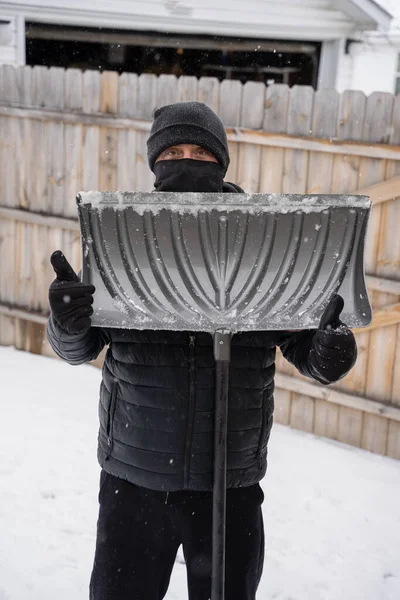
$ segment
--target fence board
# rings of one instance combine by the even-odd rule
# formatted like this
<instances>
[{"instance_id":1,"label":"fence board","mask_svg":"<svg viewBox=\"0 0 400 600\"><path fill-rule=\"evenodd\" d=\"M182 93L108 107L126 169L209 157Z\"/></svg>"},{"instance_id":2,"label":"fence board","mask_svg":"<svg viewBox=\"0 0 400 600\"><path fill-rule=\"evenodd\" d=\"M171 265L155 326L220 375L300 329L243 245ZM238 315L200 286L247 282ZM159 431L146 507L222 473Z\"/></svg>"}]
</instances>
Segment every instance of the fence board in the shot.
<instances>
[{"instance_id":1,"label":"fence board","mask_svg":"<svg viewBox=\"0 0 400 600\"><path fill-rule=\"evenodd\" d=\"M202 102L206 104L215 112L219 115L220 105L220 87L218 79L213 77L204 77L199 80L198 85L198 101Z\"/></svg>"},{"instance_id":2,"label":"fence board","mask_svg":"<svg viewBox=\"0 0 400 600\"><path fill-rule=\"evenodd\" d=\"M0 194L5 206L17 206L18 198L17 168L18 163L16 159L18 155L18 119L3 117L0 121ZM0 255L2 259L0 263L0 294L3 301L13 304L15 300L14 283L14 245L15 223L0 223ZM18 101L17 71L8 65L2 65L0 69L0 101L9 103ZM15 322L4 316L0 316L0 323L1 338L4 344L14 344L16 335Z\"/></svg>"},{"instance_id":3,"label":"fence board","mask_svg":"<svg viewBox=\"0 0 400 600\"><path fill-rule=\"evenodd\" d=\"M159 107L171 104L178 102L179 98L178 80L175 75L160 75L158 79L158 86L157 93L158 97L157 102L157 107Z\"/></svg>"},{"instance_id":4,"label":"fence board","mask_svg":"<svg viewBox=\"0 0 400 600\"><path fill-rule=\"evenodd\" d=\"M242 101L242 86L239 81L229 80L225 80L221 83L220 90L220 116L226 126L233 127L238 127L240 124ZM238 178L238 171L239 149L237 144L229 142L230 164L225 179L235 183Z\"/></svg>"},{"instance_id":5,"label":"fence board","mask_svg":"<svg viewBox=\"0 0 400 600\"><path fill-rule=\"evenodd\" d=\"M301 136L306 136L310 134L313 107L314 93L313 89L308 86L295 86L291 89L288 113L288 133L292 135ZM286 150L284 160L284 169L282 193L305 193L307 188L307 174L308 168L309 152L301 150Z\"/></svg>"},{"instance_id":6,"label":"fence board","mask_svg":"<svg viewBox=\"0 0 400 600\"><path fill-rule=\"evenodd\" d=\"M292 397L290 416L290 425L295 428L312 433L314 428L314 423L315 403L314 399L307 396L296 393L294 393Z\"/></svg>"},{"instance_id":7,"label":"fence board","mask_svg":"<svg viewBox=\"0 0 400 600\"><path fill-rule=\"evenodd\" d=\"M50 279L48 275L50 268L49 257L54 248L50 247L52 238L48 227L33 225L29 225L31 231L32 241L32 247L30 255L30 271L31 281L30 302L28 306L29 310L46 311L48 307L48 288L51 280L54 279L54 274ZM30 322L26 330L27 339L25 343L28 349L33 352L40 354L42 345L45 337L45 325Z\"/></svg>"},{"instance_id":8,"label":"fence board","mask_svg":"<svg viewBox=\"0 0 400 600\"><path fill-rule=\"evenodd\" d=\"M290 391L279 388L276 388L275 393L275 402L274 417L274 421L283 425L289 425L290 421L290 417L291 405L292 394Z\"/></svg>"},{"instance_id":9,"label":"fence board","mask_svg":"<svg viewBox=\"0 0 400 600\"><path fill-rule=\"evenodd\" d=\"M178 79L178 95L179 101L185 102L194 101L198 100L198 79L193 76L183 76Z\"/></svg>"},{"instance_id":10,"label":"fence board","mask_svg":"<svg viewBox=\"0 0 400 600\"><path fill-rule=\"evenodd\" d=\"M392 403L400 407L400 364L399 366L400 360L400 325L397 325L396 339L396 353L394 366L393 373L392 398Z\"/></svg>"},{"instance_id":11,"label":"fence board","mask_svg":"<svg viewBox=\"0 0 400 600\"><path fill-rule=\"evenodd\" d=\"M73 267L77 266L72 263L72 258L70 255L70 248L64 246L63 241L63 230L60 228L48 228L47 232L48 244L48 254L44 263L44 278L47 284L45 290L46 293L51 282L51 281L55 279L55 274L51 265L50 261L50 257L53 252L57 250L62 250L62 251L71 263ZM45 306L48 308L48 302Z\"/></svg>"},{"instance_id":12,"label":"fence board","mask_svg":"<svg viewBox=\"0 0 400 600\"><path fill-rule=\"evenodd\" d=\"M19 90L20 72L11 65L3 64L0 68L1 72L0 79L1 84L0 93L0 97L1 101L6 103L13 104L13 103L17 104L20 98Z\"/></svg>"},{"instance_id":13,"label":"fence board","mask_svg":"<svg viewBox=\"0 0 400 600\"><path fill-rule=\"evenodd\" d=\"M30 207L31 199L32 163L32 154L36 151L32 147L32 134L31 121L28 119L17 119L16 146L16 155L19 157L24 156L25 160L17 160L17 193L13 205L28 209ZM32 82L32 71L31 67L24 67L17 73L19 74L17 102L22 105L27 104L31 104Z\"/></svg>"},{"instance_id":14,"label":"fence board","mask_svg":"<svg viewBox=\"0 0 400 600\"><path fill-rule=\"evenodd\" d=\"M385 328L372 331L368 336L368 358L364 391L370 397L388 401L391 396L392 376L395 336L387 337ZM366 116L364 126L364 141L377 142L387 142L389 138L393 106L393 95L382 93L375 93L367 98ZM388 422L383 419L365 414L363 427L362 446L366 449L385 453L387 448ZM379 204L372 207L368 228L365 256L365 268L370 272L376 272L382 212L384 205ZM386 161L362 158L360 166L360 184L364 185L373 184L384 179L387 165ZM374 291L370 296L374 308L383 307L388 301L388 296Z\"/></svg>"},{"instance_id":15,"label":"fence board","mask_svg":"<svg viewBox=\"0 0 400 600\"><path fill-rule=\"evenodd\" d=\"M77 272L81 269L82 259L80 243L80 237L78 233L70 230L63 230L61 233L61 246L68 257L70 263L76 272ZM54 278L54 274L51 269L51 271L48 284Z\"/></svg>"},{"instance_id":16,"label":"fence board","mask_svg":"<svg viewBox=\"0 0 400 600\"><path fill-rule=\"evenodd\" d=\"M136 190L135 170L137 142L137 133L133 130L119 130L117 133L118 139L117 162L117 189L128 191ZM118 109L119 113L129 117L134 116L137 112L138 90L138 75L125 73L120 76L118 101L119 105Z\"/></svg>"},{"instance_id":17,"label":"fence board","mask_svg":"<svg viewBox=\"0 0 400 600\"><path fill-rule=\"evenodd\" d=\"M295 376L299 374L295 367L284 358L280 350L277 350L276 357L276 367L277 371L286 375L291 376ZM290 405L292 396L288 397L284 396L281 400L283 402L289 402L289 406L286 409L290 415Z\"/></svg>"},{"instance_id":18,"label":"fence board","mask_svg":"<svg viewBox=\"0 0 400 600\"><path fill-rule=\"evenodd\" d=\"M393 197L392 201L382 206L380 236L378 248L376 272L382 276L400 279L400 237L398 233L398 223L400 223L400 198ZM400 406L400 325L385 327L386 336L393 354L389 357L389 364L384 366L385 372L390 366L392 369L391 375L392 385L390 392L390 402ZM389 457L400 459L400 424L389 420L388 427L388 436L386 452ZM397 96L394 101L392 127L390 138L390 143L398 143L400 139L400 96ZM400 175L399 165L394 161L387 161L386 178L390 179ZM395 299L400 302L400 289L397 294L389 296L388 303L390 303ZM381 296L382 303L386 300L387 296ZM381 336L380 341L385 343L385 337ZM396 191L400 196L400 187ZM380 354L376 353L374 357L378 358Z\"/></svg>"},{"instance_id":19,"label":"fence board","mask_svg":"<svg viewBox=\"0 0 400 600\"><path fill-rule=\"evenodd\" d=\"M156 76L148 74L142 74L139 78L139 89L137 109L137 118L152 120L154 111L157 107L157 80ZM149 191L153 188L154 176L149 169L147 158L147 147L146 142L150 134L141 132L137 136L136 167L136 190L141 191Z\"/></svg>"},{"instance_id":20,"label":"fence board","mask_svg":"<svg viewBox=\"0 0 400 600\"><path fill-rule=\"evenodd\" d=\"M287 130L287 126L290 91L288 86L284 84L278 84L273 86L269 86L266 91L265 107L263 127L264 131L278 133L282 133ZM266 193L282 193L282 179L284 155L285 150L280 148L270 148L266 147L262 149L262 162L260 186L260 191Z\"/></svg>"},{"instance_id":21,"label":"fence board","mask_svg":"<svg viewBox=\"0 0 400 600\"><path fill-rule=\"evenodd\" d=\"M283 83L267 87L264 108L263 130L274 133L283 133L287 131L288 112L290 95L289 87ZM283 164L285 149L279 148L262 147L261 154L260 193L282 193ZM275 407L274 418L279 424L290 425L293 392L276 386L275 393ZM293 375L296 369L286 361L278 349L276 356L276 366L277 370L288 375Z\"/></svg>"},{"instance_id":22,"label":"fence board","mask_svg":"<svg viewBox=\"0 0 400 600\"><path fill-rule=\"evenodd\" d=\"M65 173L63 189L64 191L62 214L67 217L76 217L76 193L82 189L82 146L83 128L81 124L64 124L64 143ZM83 72L77 69L70 69L66 71L65 86L65 108L70 110L83 111Z\"/></svg>"},{"instance_id":23,"label":"fence board","mask_svg":"<svg viewBox=\"0 0 400 600\"><path fill-rule=\"evenodd\" d=\"M98 127L87 126L83 126L82 151L82 190L94 190L99 189L100 133ZM100 73L96 71L87 71L83 73L83 109L85 113L97 113L100 109Z\"/></svg>"},{"instance_id":24,"label":"fence board","mask_svg":"<svg viewBox=\"0 0 400 600\"><path fill-rule=\"evenodd\" d=\"M400 459L400 423L393 421L389 421L388 426L388 441L386 454L391 457L396 459Z\"/></svg>"},{"instance_id":25,"label":"fence board","mask_svg":"<svg viewBox=\"0 0 400 600\"><path fill-rule=\"evenodd\" d=\"M16 119L12 118L2 118L0 121L1 134L0 141L0 184L3 201L6 206L15 206L17 199L17 176L16 169L18 162L16 152L16 136L18 124ZM17 81L16 83L17 74L16 70L9 65L1 65L0 96L1 101L8 103L16 102L18 96Z\"/></svg>"},{"instance_id":26,"label":"fence board","mask_svg":"<svg viewBox=\"0 0 400 600\"><path fill-rule=\"evenodd\" d=\"M15 222L11 221L4 221L0 220L0 257L3 257L0 261L0 296L1 302L11 305L15 304L16 299L15 290ZM3 345L15 345L15 320L6 316L0 315L0 340Z\"/></svg>"},{"instance_id":27,"label":"fence board","mask_svg":"<svg viewBox=\"0 0 400 600\"><path fill-rule=\"evenodd\" d=\"M357 190L355 194L369 196L371 201L375 204L392 200L398 196L400 187L400 176L391 176L390 173L399 172L398 167L396 169L397 161L390 161L388 164L388 168L387 173L388 179L382 182Z\"/></svg>"},{"instance_id":28,"label":"fence board","mask_svg":"<svg viewBox=\"0 0 400 600\"><path fill-rule=\"evenodd\" d=\"M32 179L32 186L31 193L32 199L31 206L34 211L46 213L48 210L48 183L46 169L42 167L47 164L47 151L46 146L47 138L45 134L45 123L40 121L32 120L31 126L32 130L32 151L34 148L32 166L32 172L36 174ZM51 85L51 81L49 78L49 69L35 66L32 71L32 88L31 105L36 108L40 108L45 106L45 101L46 91Z\"/></svg>"},{"instance_id":29,"label":"fence board","mask_svg":"<svg viewBox=\"0 0 400 600\"><path fill-rule=\"evenodd\" d=\"M364 413L358 410L340 406L338 410L337 433L335 439L354 446L359 447L360 445L363 428L364 418Z\"/></svg>"},{"instance_id":30,"label":"fence board","mask_svg":"<svg viewBox=\"0 0 400 600\"><path fill-rule=\"evenodd\" d=\"M288 111L288 120L287 125L288 133L294 135L309 135L311 126L313 107L313 99L314 93L311 87L305 86L296 86L291 89ZM283 178L282 189L283 193L305 193L307 186L307 174L309 155L308 151L294 150L285 150ZM305 396L293 392L292 397L290 420L290 425L308 431L312 431L314 426L315 401Z\"/></svg>"},{"instance_id":31,"label":"fence board","mask_svg":"<svg viewBox=\"0 0 400 600\"><path fill-rule=\"evenodd\" d=\"M47 206L45 206L45 211L60 215L63 214L64 196L64 192L63 187L65 179L64 130L64 124L60 123L49 122L44 124L44 134L46 139L47 185ZM51 67L48 75L52 83L44 99L44 106L52 109L63 110L65 103L65 70L61 68Z\"/></svg>"},{"instance_id":32,"label":"fence board","mask_svg":"<svg viewBox=\"0 0 400 600\"><path fill-rule=\"evenodd\" d=\"M46 287L46 283L43 276L45 267L44 263L48 255L47 245L48 237L47 227L40 227L36 225L25 225L25 232L29 227L30 236L29 240L30 248L29 256L30 268L30 295L29 302L26 307L35 311L40 311L45 299ZM23 243L27 244L28 240L23 239Z\"/></svg>"},{"instance_id":33,"label":"fence board","mask_svg":"<svg viewBox=\"0 0 400 600\"><path fill-rule=\"evenodd\" d=\"M339 103L339 110L337 132L338 140L361 141L363 136L363 128L366 106L366 97L362 92L354 91L346 91L341 95ZM334 176L332 186L339 193L343 193L360 188L358 175L360 168L360 160L359 156L354 156L346 155L334 156Z\"/></svg>"},{"instance_id":34,"label":"fence board","mask_svg":"<svg viewBox=\"0 0 400 600\"><path fill-rule=\"evenodd\" d=\"M382 217L387 227L386 231L381 227L381 237L378 250L378 254L377 273L383 276L392 279L400 280L400 238L396 224L400 223L400 184L397 190L398 197L394 197L390 203L386 203L382 210ZM400 325L388 328L388 335L393 336L395 340L394 349L392 388L390 398L392 403L400 405ZM390 139L390 143L396 143L400 142L400 94L394 99L392 126ZM400 166L394 161L388 161L386 175L387 178L398 177L400 180ZM400 289L398 289L395 296L391 296L400 302ZM393 431L391 428L389 436L391 436ZM392 443L388 445L392 449Z\"/></svg>"},{"instance_id":35,"label":"fence board","mask_svg":"<svg viewBox=\"0 0 400 600\"><path fill-rule=\"evenodd\" d=\"M35 129L28 120L15 129L15 147L19 157L24 154L29 157L27 161L17 160L17 188L15 192L14 206L34 206L35 191L43 189L44 195L42 207L44 207L47 199L46 172L46 157L44 153L46 143L43 124L36 124ZM19 224L15 224L14 229L16 237L20 236L20 252L24 259L23 272L21 273L18 267L17 260L18 247L14 251L14 276L25 278L21 281L14 279L14 294L18 301L28 307L31 300L34 281L32 247L30 243L32 231L29 227ZM24 70L19 72L20 78L19 84L14 91L16 102L34 104L36 97L43 106L43 92L39 99L34 82L46 80L48 74L47 70L40 74L38 70ZM17 348L26 349L36 348L34 342L37 331L35 325L20 319L15 319L14 323L15 331L15 344ZM43 145L36 148L35 143L40 133L44 141ZM22 284L22 302L16 286L21 282ZM37 173L34 168L34 163L42 158L43 163L36 163ZM45 246L45 240L42 240L42 247ZM40 155L40 149L44 151ZM19 195L22 188L22 196ZM16 119L11 120L17 123Z\"/></svg>"},{"instance_id":36,"label":"fence board","mask_svg":"<svg viewBox=\"0 0 400 600\"><path fill-rule=\"evenodd\" d=\"M339 100L339 94L332 90L320 90L315 93L314 98L314 107L311 128L311 132L314 137L332 138L336 136L336 132ZM307 193L314 194L323 194L331 192L333 169L333 155L320 153L311 153L309 159L307 182Z\"/></svg>"},{"instance_id":37,"label":"fence board","mask_svg":"<svg viewBox=\"0 0 400 600\"><path fill-rule=\"evenodd\" d=\"M311 127L311 132L313 136L332 138L336 136L339 102L339 95L332 90L322 90L315 93ZM307 192L312 194L319 193L330 193L332 189L333 167L334 159L333 155L328 155L320 153L312 153L309 158L307 178ZM318 401L315 405L315 411L314 432L319 435L324 435L336 439L338 434L339 420L339 413L342 409L335 405L324 401Z\"/></svg>"},{"instance_id":38,"label":"fence board","mask_svg":"<svg viewBox=\"0 0 400 600\"><path fill-rule=\"evenodd\" d=\"M339 139L357 141L362 140L366 105L366 96L360 92L346 92L340 97L337 122L337 135ZM336 193L347 193L359 187L359 180L360 158L345 155L334 157L333 164L332 190ZM352 408L339 406L338 410L336 439L343 442L359 446L361 441L363 422L363 413ZM368 334L362 333L357 336L358 356L356 365L349 374L336 385L340 389L352 393L362 393L365 385L365 372L367 357L367 348Z\"/></svg>"},{"instance_id":39,"label":"fence board","mask_svg":"<svg viewBox=\"0 0 400 600\"><path fill-rule=\"evenodd\" d=\"M18 223L16 227L16 250L15 277L15 297L18 298L18 303L25 307L29 307L30 301L31 279L31 254L30 249L32 245L32 227L29 225ZM29 350L28 337L28 321L18 320L16 324L15 342L16 348L24 350Z\"/></svg>"},{"instance_id":40,"label":"fence board","mask_svg":"<svg viewBox=\"0 0 400 600\"><path fill-rule=\"evenodd\" d=\"M339 426L338 422L339 416L339 407L325 400L315 399L315 415L313 432L317 435L331 438L332 439L337 439Z\"/></svg>"},{"instance_id":41,"label":"fence board","mask_svg":"<svg viewBox=\"0 0 400 600\"><path fill-rule=\"evenodd\" d=\"M117 189L117 132L115 129L102 127L100 130L100 180L99 184L102 191L111 191ZM101 85L100 108L101 112L109 114L117 114L118 110L118 101L119 77L117 72L106 72L101 73Z\"/></svg>"},{"instance_id":42,"label":"fence board","mask_svg":"<svg viewBox=\"0 0 400 600\"><path fill-rule=\"evenodd\" d=\"M363 140L366 141L375 142L388 141L388 133L390 129L393 106L393 96L385 93L373 93L367 100ZM379 241L380 221L382 209L382 205L373 205L368 226L368 241L365 251L365 265L367 271L372 272L376 269L376 259ZM375 159L362 158L360 164L360 181L367 185L374 184L386 179L386 169L387 165L386 161Z\"/></svg>"},{"instance_id":43,"label":"fence board","mask_svg":"<svg viewBox=\"0 0 400 600\"><path fill-rule=\"evenodd\" d=\"M241 126L256 129L260 129L263 123L264 113L265 87L262 83L248 82L243 86L243 98L241 114ZM250 144L242 144L239 151L238 179L238 183L246 192L250 193L257 192L259 188L261 161L261 148Z\"/></svg>"},{"instance_id":44,"label":"fence board","mask_svg":"<svg viewBox=\"0 0 400 600\"><path fill-rule=\"evenodd\" d=\"M389 421L386 419L372 415L365 414L362 434L361 447L366 450L381 454L386 454L387 450Z\"/></svg>"}]
</instances>

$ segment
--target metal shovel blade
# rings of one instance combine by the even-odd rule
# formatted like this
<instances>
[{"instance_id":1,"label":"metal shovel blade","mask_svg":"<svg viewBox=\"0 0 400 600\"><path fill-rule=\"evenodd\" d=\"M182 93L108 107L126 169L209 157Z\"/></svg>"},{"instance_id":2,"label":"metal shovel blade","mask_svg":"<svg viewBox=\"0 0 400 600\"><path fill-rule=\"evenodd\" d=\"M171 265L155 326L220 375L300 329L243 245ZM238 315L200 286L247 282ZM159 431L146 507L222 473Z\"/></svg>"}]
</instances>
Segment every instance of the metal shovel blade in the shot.
<instances>
[{"instance_id":1,"label":"metal shovel blade","mask_svg":"<svg viewBox=\"0 0 400 600\"><path fill-rule=\"evenodd\" d=\"M77 198L82 240L83 258L82 280L96 285L92 326L143 329L185 330L214 332L220 329L238 331L317 328L321 316L333 293L341 293L345 303L341 319L351 327L366 327L371 321L371 309L365 284L363 259L366 228L371 204L368 198L363 196L164 193L82 192Z\"/></svg>"}]
</instances>

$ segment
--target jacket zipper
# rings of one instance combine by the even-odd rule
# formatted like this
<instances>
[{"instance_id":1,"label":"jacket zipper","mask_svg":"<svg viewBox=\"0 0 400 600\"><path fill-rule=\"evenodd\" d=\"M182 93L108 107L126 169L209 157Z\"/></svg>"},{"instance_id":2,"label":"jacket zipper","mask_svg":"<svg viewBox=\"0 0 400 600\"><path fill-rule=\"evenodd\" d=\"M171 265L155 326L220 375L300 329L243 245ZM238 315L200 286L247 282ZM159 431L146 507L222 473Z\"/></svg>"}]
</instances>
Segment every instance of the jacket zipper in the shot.
<instances>
[{"instance_id":1,"label":"jacket zipper","mask_svg":"<svg viewBox=\"0 0 400 600\"><path fill-rule=\"evenodd\" d=\"M195 404L195 335L191 333L189 335L189 396L188 419L186 435L185 455L184 472L184 488L189 488L189 477L192 440L194 424Z\"/></svg>"},{"instance_id":2,"label":"jacket zipper","mask_svg":"<svg viewBox=\"0 0 400 600\"><path fill-rule=\"evenodd\" d=\"M110 455L113 445L113 424L116 402L116 386L115 383L112 389L109 411L108 426L107 433L108 455Z\"/></svg>"}]
</instances>

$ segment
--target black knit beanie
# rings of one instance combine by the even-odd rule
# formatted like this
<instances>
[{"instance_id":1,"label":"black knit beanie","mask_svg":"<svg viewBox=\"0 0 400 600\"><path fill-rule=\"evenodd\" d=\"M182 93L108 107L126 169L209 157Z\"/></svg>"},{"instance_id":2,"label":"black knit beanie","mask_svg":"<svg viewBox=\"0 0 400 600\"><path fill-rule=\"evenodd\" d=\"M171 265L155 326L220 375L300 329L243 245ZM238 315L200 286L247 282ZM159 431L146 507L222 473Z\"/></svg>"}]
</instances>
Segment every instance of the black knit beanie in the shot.
<instances>
[{"instance_id":1,"label":"black knit beanie","mask_svg":"<svg viewBox=\"0 0 400 600\"><path fill-rule=\"evenodd\" d=\"M147 142L149 167L152 171L156 160L161 152L172 146L183 144L195 144L203 147L214 155L226 174L229 164L229 156L228 143L224 123L206 104L199 102L179 102L156 109L154 119L149 138Z\"/></svg>"}]
</instances>

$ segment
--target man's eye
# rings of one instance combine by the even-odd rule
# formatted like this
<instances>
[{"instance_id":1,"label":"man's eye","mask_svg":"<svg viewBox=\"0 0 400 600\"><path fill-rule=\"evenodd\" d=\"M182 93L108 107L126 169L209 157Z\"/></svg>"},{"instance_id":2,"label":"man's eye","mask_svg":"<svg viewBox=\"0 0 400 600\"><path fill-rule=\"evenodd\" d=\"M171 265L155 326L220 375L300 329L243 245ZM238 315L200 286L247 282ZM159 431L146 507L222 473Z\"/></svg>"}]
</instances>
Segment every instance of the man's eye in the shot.
<instances>
[{"instance_id":1,"label":"man's eye","mask_svg":"<svg viewBox=\"0 0 400 600\"><path fill-rule=\"evenodd\" d=\"M205 156L209 156L212 154L209 151L205 150L200 150L199 149L198 154Z\"/></svg>"}]
</instances>

